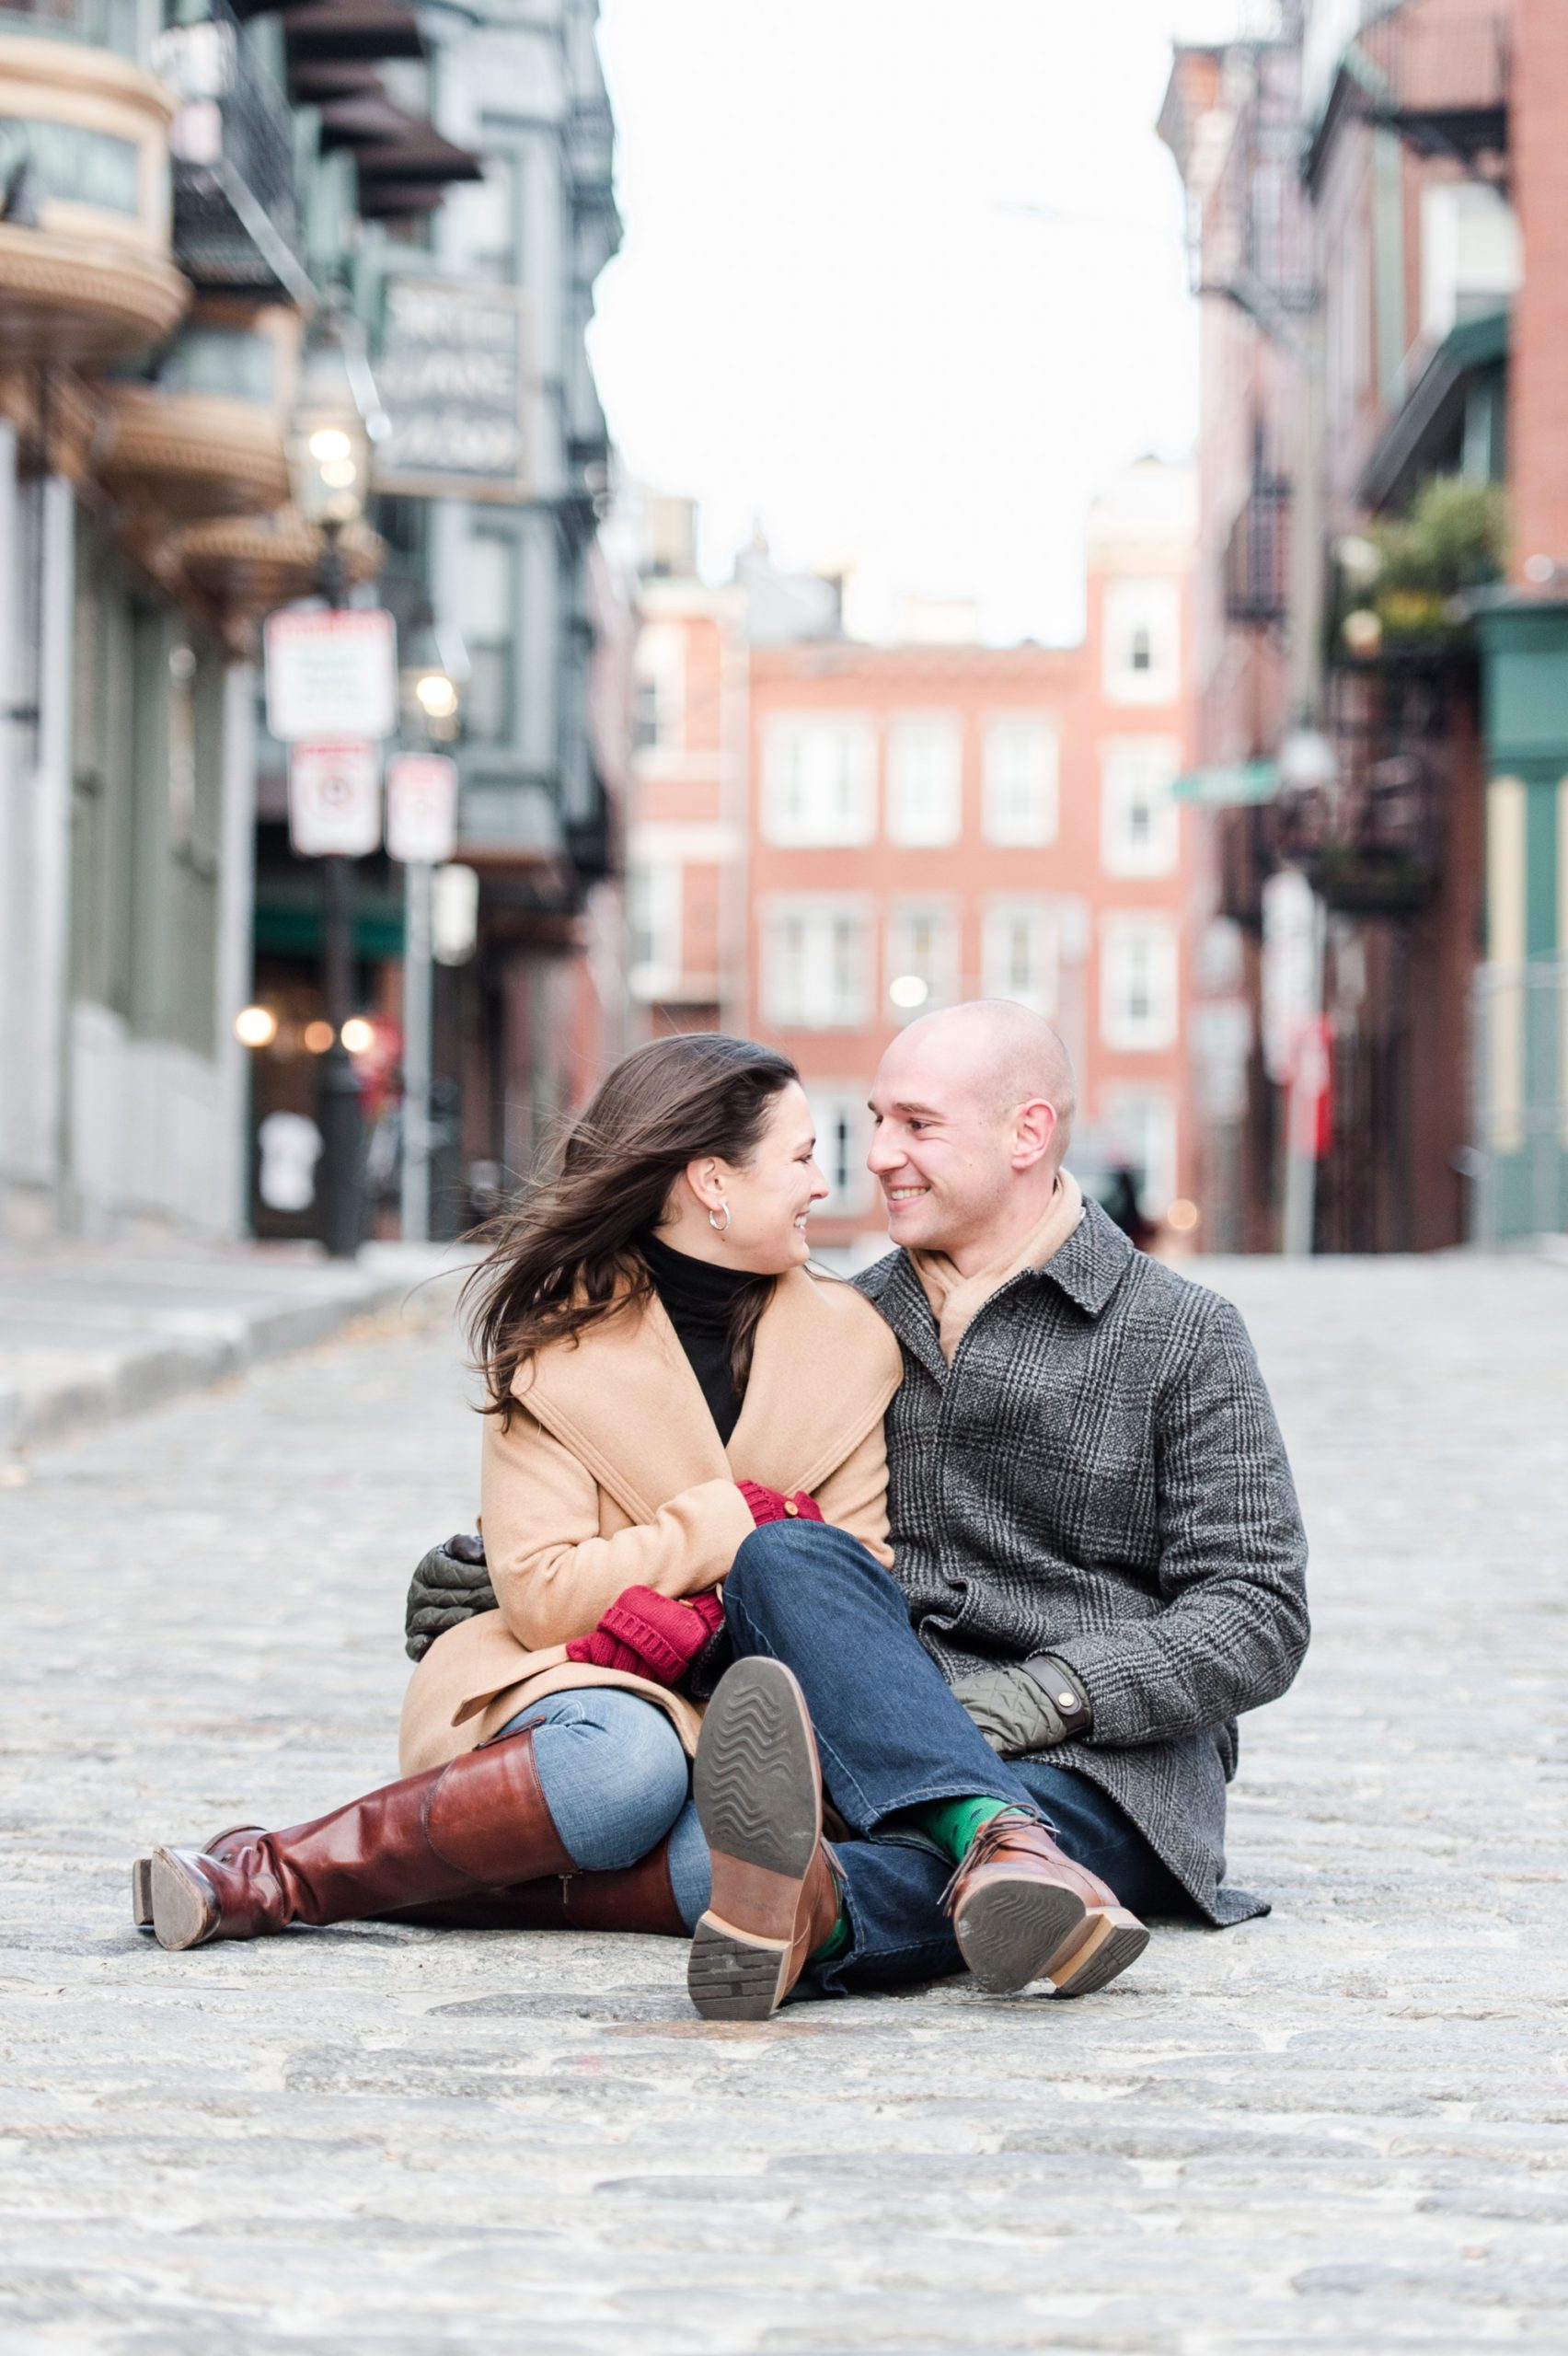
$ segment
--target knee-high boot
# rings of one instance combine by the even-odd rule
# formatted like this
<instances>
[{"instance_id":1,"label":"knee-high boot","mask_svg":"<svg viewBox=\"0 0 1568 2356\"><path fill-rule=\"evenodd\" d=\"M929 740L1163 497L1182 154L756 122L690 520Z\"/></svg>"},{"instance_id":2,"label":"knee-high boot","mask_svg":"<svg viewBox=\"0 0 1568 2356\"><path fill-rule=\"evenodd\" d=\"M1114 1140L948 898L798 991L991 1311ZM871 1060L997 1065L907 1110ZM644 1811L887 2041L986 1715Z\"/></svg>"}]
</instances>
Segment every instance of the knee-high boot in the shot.
<instances>
[{"instance_id":1,"label":"knee-high boot","mask_svg":"<svg viewBox=\"0 0 1568 2356\"><path fill-rule=\"evenodd\" d=\"M629 1932L686 1937L690 1933L676 1901L669 1870L668 1836L630 1867L615 1870L578 1870L397 1911L384 1919L443 1927L510 1930L568 1930Z\"/></svg>"},{"instance_id":2,"label":"knee-high boot","mask_svg":"<svg viewBox=\"0 0 1568 2356\"><path fill-rule=\"evenodd\" d=\"M530 1729L382 1788L306 1825L224 1842L221 1854L160 1849L152 1859L150 1897L155 1934L164 1947L180 1950L214 1940L266 1935L294 1923L323 1924L475 1895L477 1891L575 1871L548 1810L536 1772Z\"/></svg>"}]
</instances>

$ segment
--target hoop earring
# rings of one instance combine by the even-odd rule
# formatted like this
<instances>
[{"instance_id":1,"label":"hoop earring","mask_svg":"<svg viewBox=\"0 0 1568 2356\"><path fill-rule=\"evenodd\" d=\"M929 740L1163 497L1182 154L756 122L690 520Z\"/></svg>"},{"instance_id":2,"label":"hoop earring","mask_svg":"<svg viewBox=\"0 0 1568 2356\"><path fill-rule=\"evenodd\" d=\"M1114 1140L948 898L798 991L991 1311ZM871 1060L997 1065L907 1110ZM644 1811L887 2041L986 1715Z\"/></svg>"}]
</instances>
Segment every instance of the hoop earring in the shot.
<instances>
[{"instance_id":1,"label":"hoop earring","mask_svg":"<svg viewBox=\"0 0 1568 2356\"><path fill-rule=\"evenodd\" d=\"M723 1214L723 1224L721 1226L713 1209L709 1209L708 1216L709 1226L721 1237L727 1235L731 1223L731 1211L727 1201L721 1201L720 1207Z\"/></svg>"}]
</instances>

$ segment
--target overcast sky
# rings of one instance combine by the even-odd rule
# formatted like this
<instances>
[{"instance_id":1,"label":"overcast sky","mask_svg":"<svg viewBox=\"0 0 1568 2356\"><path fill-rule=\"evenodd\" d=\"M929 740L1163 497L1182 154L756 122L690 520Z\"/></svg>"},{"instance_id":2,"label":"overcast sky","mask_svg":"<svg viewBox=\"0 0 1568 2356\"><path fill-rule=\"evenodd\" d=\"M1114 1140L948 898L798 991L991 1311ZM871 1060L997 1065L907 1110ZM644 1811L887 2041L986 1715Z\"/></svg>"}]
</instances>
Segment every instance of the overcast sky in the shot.
<instances>
[{"instance_id":1,"label":"overcast sky","mask_svg":"<svg viewBox=\"0 0 1568 2356\"><path fill-rule=\"evenodd\" d=\"M779 560L807 566L859 560L874 593L976 596L987 637L1064 640L1079 628L1082 516L1094 486L1143 450L1183 455L1193 438L1195 343L1175 167L1152 129L1168 74L1171 31L1213 35L1231 17L1224 0L604 0L601 43L617 118L625 246L601 280L593 355L616 440L635 477L702 502L706 569L721 574L758 516Z\"/></svg>"}]
</instances>

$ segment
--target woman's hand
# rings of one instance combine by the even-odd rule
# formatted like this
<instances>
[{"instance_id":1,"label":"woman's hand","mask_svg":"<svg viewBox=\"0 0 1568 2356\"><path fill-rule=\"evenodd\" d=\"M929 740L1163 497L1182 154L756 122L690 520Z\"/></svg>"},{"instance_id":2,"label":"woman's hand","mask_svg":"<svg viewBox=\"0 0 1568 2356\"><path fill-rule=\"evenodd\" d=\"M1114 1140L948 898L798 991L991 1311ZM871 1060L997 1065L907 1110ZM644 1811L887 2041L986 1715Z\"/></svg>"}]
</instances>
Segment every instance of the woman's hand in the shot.
<instances>
[{"instance_id":1,"label":"woman's hand","mask_svg":"<svg viewBox=\"0 0 1568 2356\"><path fill-rule=\"evenodd\" d=\"M744 1480L735 1484L746 1501L757 1527L789 1519L799 1519L821 1523L824 1518L814 1498L801 1490L787 1496L782 1492Z\"/></svg>"},{"instance_id":2,"label":"woman's hand","mask_svg":"<svg viewBox=\"0 0 1568 2356\"><path fill-rule=\"evenodd\" d=\"M668 1688L676 1686L723 1624L723 1607L718 1592L711 1590L690 1599L671 1599L645 1586L628 1588L605 1612L594 1631L567 1644L567 1655L575 1661L640 1676Z\"/></svg>"}]
</instances>

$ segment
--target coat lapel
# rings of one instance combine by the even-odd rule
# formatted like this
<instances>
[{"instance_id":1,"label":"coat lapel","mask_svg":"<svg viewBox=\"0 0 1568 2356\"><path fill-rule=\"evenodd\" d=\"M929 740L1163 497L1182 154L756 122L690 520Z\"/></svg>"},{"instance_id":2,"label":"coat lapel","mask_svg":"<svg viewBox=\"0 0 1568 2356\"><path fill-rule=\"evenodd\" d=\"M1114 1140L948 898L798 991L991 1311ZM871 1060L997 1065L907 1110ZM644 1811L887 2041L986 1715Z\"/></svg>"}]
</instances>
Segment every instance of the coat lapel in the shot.
<instances>
[{"instance_id":1,"label":"coat lapel","mask_svg":"<svg viewBox=\"0 0 1568 2356\"><path fill-rule=\"evenodd\" d=\"M850 1345L812 1277L799 1268L782 1277L758 1326L744 1403L726 1453L694 1373L662 1303L654 1297L639 1309L625 1309L571 1345L551 1345L534 1359L518 1395L524 1408L578 1458L634 1522L647 1522L673 1496L705 1481L745 1478L782 1491L811 1490L851 1453L882 1415L898 1378L881 1352Z\"/></svg>"},{"instance_id":2,"label":"coat lapel","mask_svg":"<svg viewBox=\"0 0 1568 2356\"><path fill-rule=\"evenodd\" d=\"M727 1476L730 1467L699 1385L664 1310L655 1296L638 1308L626 1307L572 1344L552 1345L534 1357L519 1398L525 1410L571 1450L635 1523L650 1521L663 1504L687 1487Z\"/></svg>"}]
</instances>

